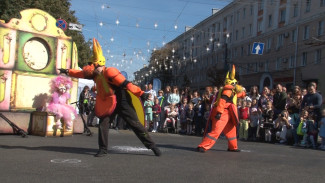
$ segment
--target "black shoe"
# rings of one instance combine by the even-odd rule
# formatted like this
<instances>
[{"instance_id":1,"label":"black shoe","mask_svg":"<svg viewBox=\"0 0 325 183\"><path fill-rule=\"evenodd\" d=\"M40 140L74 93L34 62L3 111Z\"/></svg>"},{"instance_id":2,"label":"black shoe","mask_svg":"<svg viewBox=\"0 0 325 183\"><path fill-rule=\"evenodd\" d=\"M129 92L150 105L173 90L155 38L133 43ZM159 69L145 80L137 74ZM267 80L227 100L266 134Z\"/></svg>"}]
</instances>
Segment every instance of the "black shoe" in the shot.
<instances>
[{"instance_id":1,"label":"black shoe","mask_svg":"<svg viewBox=\"0 0 325 183\"><path fill-rule=\"evenodd\" d=\"M161 156L161 150L160 152L159 148L155 147L151 149L154 153L156 157L157 156Z\"/></svg>"},{"instance_id":2,"label":"black shoe","mask_svg":"<svg viewBox=\"0 0 325 183\"><path fill-rule=\"evenodd\" d=\"M107 152L101 150L97 152L98 153L93 156L97 157L102 157L107 156Z\"/></svg>"},{"instance_id":3,"label":"black shoe","mask_svg":"<svg viewBox=\"0 0 325 183\"><path fill-rule=\"evenodd\" d=\"M204 148L200 147L198 147L197 150L198 152L205 153L206 151Z\"/></svg>"},{"instance_id":4,"label":"black shoe","mask_svg":"<svg viewBox=\"0 0 325 183\"><path fill-rule=\"evenodd\" d=\"M232 152L241 152L241 150L239 149L231 149L233 150L227 149L227 151Z\"/></svg>"}]
</instances>

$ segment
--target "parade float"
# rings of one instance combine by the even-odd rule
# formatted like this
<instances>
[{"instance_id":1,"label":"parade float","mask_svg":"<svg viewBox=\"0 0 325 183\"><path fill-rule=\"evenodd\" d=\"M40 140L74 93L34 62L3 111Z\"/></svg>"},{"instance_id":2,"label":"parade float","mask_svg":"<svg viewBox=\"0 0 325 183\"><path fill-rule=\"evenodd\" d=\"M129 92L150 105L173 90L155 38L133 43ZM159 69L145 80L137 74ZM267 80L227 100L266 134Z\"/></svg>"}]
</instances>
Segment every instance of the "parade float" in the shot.
<instances>
[{"instance_id":1,"label":"parade float","mask_svg":"<svg viewBox=\"0 0 325 183\"><path fill-rule=\"evenodd\" d=\"M44 124L51 120L51 114L44 115L30 115L37 110L42 112L50 95L50 89L49 84L52 78L57 76L59 68L71 69L78 69L78 55L77 48L71 37L66 36L63 30L57 26L57 20L46 12L38 9L27 9L20 12L21 18L13 18L7 23L0 21L0 112L15 122L15 124L24 130L29 131L33 128L45 130L47 125L33 127L33 123ZM72 79L72 86L70 90L71 97L69 102L77 101L78 79ZM13 133L13 128L0 117L0 133Z\"/></svg>"}]
</instances>

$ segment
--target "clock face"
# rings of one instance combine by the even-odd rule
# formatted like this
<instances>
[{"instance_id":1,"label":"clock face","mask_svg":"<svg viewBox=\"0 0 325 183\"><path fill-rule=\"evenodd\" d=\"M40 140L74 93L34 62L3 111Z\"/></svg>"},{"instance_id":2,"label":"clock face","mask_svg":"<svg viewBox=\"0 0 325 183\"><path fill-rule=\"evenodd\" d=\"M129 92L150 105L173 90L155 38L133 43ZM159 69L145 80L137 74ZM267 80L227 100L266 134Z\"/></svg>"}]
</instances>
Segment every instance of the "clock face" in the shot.
<instances>
[{"instance_id":1,"label":"clock face","mask_svg":"<svg viewBox=\"0 0 325 183\"><path fill-rule=\"evenodd\" d=\"M24 60L29 67L35 70L39 70L43 69L48 65L49 59L49 51L48 47L45 42L41 41L37 39L31 39L25 43L23 50L23 54Z\"/></svg>"}]
</instances>

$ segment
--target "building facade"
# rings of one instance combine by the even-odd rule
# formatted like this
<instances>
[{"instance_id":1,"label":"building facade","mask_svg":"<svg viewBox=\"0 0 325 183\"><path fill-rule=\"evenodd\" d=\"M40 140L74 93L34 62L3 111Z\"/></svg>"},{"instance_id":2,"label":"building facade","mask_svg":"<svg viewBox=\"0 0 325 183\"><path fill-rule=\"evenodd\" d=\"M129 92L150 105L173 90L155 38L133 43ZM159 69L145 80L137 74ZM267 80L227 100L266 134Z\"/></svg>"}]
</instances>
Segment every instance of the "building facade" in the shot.
<instances>
[{"instance_id":1,"label":"building facade","mask_svg":"<svg viewBox=\"0 0 325 183\"><path fill-rule=\"evenodd\" d=\"M257 0L236 0L217 12L214 10L212 15L193 27L189 29L167 44L173 48L168 68L173 77L169 84L183 86L185 76L191 81L190 88L202 90L201 89L211 84L207 75L207 69L212 68L219 70L227 70L231 64L235 64L240 76L240 83L247 88L253 85L259 86L260 90L265 86L273 88L274 85L279 83L285 86L289 89L296 85L304 87L311 81L318 83L318 90L325 92L325 65L324 61L325 47L324 25L325 21L325 0ZM253 46L254 42L264 43L264 49L262 55L252 54ZM143 76L145 69L138 71L137 75Z\"/></svg>"}]
</instances>

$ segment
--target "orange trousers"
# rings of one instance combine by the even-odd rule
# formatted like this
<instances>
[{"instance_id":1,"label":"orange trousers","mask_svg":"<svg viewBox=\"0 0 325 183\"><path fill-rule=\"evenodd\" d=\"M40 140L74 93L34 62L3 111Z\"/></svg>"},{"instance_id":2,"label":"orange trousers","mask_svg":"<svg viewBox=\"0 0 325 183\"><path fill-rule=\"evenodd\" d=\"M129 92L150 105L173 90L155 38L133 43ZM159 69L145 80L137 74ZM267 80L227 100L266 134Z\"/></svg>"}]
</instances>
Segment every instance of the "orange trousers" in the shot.
<instances>
[{"instance_id":1,"label":"orange trousers","mask_svg":"<svg viewBox=\"0 0 325 183\"><path fill-rule=\"evenodd\" d=\"M228 146L229 150L234 150L238 148L237 146L236 125L236 120L233 111L229 110L230 109L225 109L218 121L215 117L216 115L216 110L213 110L212 113L211 117L212 123L212 128L211 132L206 134L206 135L199 146L197 146L207 150L211 148L212 148L222 131L228 140ZM229 108L231 108L230 105Z\"/></svg>"}]
</instances>

